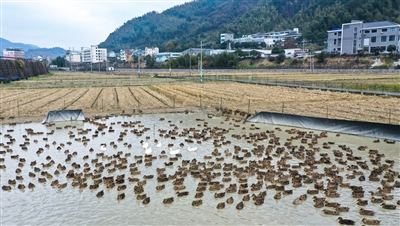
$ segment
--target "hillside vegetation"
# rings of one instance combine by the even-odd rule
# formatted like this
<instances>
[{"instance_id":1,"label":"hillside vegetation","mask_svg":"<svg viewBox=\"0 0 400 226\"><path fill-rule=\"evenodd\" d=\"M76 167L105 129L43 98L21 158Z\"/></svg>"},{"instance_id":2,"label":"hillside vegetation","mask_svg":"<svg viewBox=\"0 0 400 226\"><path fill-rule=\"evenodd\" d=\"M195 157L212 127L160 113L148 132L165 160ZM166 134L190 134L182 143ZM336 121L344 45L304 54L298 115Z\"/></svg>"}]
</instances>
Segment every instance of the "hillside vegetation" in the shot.
<instances>
[{"instance_id":1,"label":"hillside vegetation","mask_svg":"<svg viewBox=\"0 0 400 226\"><path fill-rule=\"evenodd\" d=\"M173 42L174 46L170 51L181 51L188 48L199 46L200 40L218 43L220 33L248 34L260 32L267 32L273 30L281 30L299 28L304 38L310 42L322 45L328 36L326 31L336 27L340 27L342 23L350 22L352 19L361 20L368 22L385 20L400 23L400 1L396 0L196 0L168 9L161 13L151 12L139 17L131 19L122 25L109 35L105 41L101 43L100 47L116 50L131 48L143 48L147 46L158 46L161 51L165 51L165 47L168 42Z\"/></svg>"}]
</instances>

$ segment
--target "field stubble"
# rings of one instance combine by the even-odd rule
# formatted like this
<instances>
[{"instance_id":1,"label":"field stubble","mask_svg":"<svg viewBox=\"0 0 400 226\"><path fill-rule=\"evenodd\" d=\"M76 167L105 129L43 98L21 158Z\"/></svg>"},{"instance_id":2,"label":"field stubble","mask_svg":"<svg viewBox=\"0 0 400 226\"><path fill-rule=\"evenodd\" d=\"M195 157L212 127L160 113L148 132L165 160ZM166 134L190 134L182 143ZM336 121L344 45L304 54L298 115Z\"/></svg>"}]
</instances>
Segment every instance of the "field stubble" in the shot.
<instances>
[{"instance_id":1,"label":"field stubble","mask_svg":"<svg viewBox=\"0 0 400 226\"><path fill-rule=\"evenodd\" d=\"M368 96L360 94L356 94L274 86L255 85L230 82L206 82L201 84L192 82L177 83L169 82L162 84L157 82L150 85L142 85L138 82L133 86L126 85L122 86L116 85L112 86L94 87L90 86L78 87L73 86L64 88L42 88L30 89L14 87L1 88L0 115L3 123L18 120L25 120L30 117L36 117L35 121L39 121L51 110L74 109L82 109L86 115L117 113L133 113L139 110L145 113L173 111L177 109L196 109L217 110L221 109L239 110L252 114L262 111L276 112L309 116L395 124L400 124L400 99L395 97L377 96ZM84 72L83 79L90 79L94 81L99 78L108 83L117 84L116 75L92 75ZM66 78L70 81L81 81L81 77L70 77L63 75L55 75L50 79L66 82ZM287 75L287 78L311 78L307 73L298 75ZM377 76L367 75L365 79L377 78ZM274 73L269 75L261 75L257 78L262 78L266 76L273 77ZM361 79L365 77L355 74L354 78ZM344 75L337 75L337 78L349 77ZM49 78L45 77L43 81L47 82ZM142 82L151 78L143 78ZM329 79L324 74L322 78Z\"/></svg>"}]
</instances>

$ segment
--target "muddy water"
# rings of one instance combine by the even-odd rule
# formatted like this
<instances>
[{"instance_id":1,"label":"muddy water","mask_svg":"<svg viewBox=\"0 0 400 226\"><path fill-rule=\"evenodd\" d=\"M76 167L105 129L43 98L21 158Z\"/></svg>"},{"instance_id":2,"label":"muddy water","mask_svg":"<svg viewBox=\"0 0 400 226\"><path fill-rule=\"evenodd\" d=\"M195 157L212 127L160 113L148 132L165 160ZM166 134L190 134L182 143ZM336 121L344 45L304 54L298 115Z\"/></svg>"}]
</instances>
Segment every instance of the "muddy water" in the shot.
<instances>
[{"instance_id":1,"label":"muddy water","mask_svg":"<svg viewBox=\"0 0 400 226\"><path fill-rule=\"evenodd\" d=\"M155 175L155 179L148 179L143 191L152 199L146 206L136 199L133 189L136 183L127 180L130 175L129 164L136 162L134 155L145 155L139 141L149 136L149 145L153 151L153 155L158 156L163 149L168 153L167 144L174 144L173 149L179 148L183 156L171 166L166 168L166 175L172 175L181 165L181 161L196 159L202 162L216 161L214 156L212 160L205 160L203 155L210 155L215 148L211 139L201 144L187 144L184 140L188 138L176 136L176 140L160 137L158 129L171 130L177 125L179 133L185 128L193 127L204 129L204 122L195 119L205 119L209 127L231 128L225 139L232 143L217 148L225 158L226 163L232 162L243 168L248 164L240 164L231 157L225 157L224 150L228 149L232 153L234 144L250 150L254 147L244 139L238 140L230 136L234 134L241 134L243 130L249 132L273 131L281 140L281 146L290 136L285 131L288 127L279 127L282 131L276 130L277 126L272 125L256 124L259 130L250 130L251 124L244 124L223 118L208 118L205 113L198 112L191 114L170 114L146 115L131 117L111 117L107 120L97 121L112 126L115 132L109 133L106 128L104 135L92 138L97 127L93 124L80 122L68 123L58 123L51 127L36 123L11 126L5 125L1 127L1 143L9 142L8 134L17 140L8 147L14 151L0 154L0 158L4 158L4 162L0 162L7 169L1 169L1 186L8 185L9 180L21 175L24 180L17 180L16 185L11 185L11 191L1 190L1 223L5 225L78 225L87 224L92 225L163 224L186 225L190 224L203 225L218 224L227 225L237 224L244 225L257 224L280 225L337 225L337 216L325 215L322 208L315 208L310 194L307 200L298 205L292 205L293 200L313 188L313 184L305 184L298 188L293 188L291 183L285 186L286 190L293 189L293 195L284 195L279 201L273 198L277 191L263 187L261 191L268 191L263 205L257 206L251 201L245 202L244 210L237 210L236 206L245 195L234 193L228 193L222 198L214 198L215 192L222 192L232 183L239 183L234 175L231 182L224 183L225 187L218 191L204 190L203 205L196 207L191 206L199 180L192 177L189 173L184 182L189 195L184 197L177 197L171 181L158 183L156 177L156 168L165 167L164 163L170 160L158 158L152 162L152 166L147 166L143 163L137 165L142 174L135 176L142 181L144 175ZM72 186L72 179L67 179L66 174L74 161L82 166L74 172L82 172L84 163L88 162L92 172L96 167L90 161L97 158L95 153L101 153L100 143L108 143L105 155L112 156L118 152L133 153L128 159L128 168L110 173L105 169L101 176L113 176L125 174L126 191L117 191L117 187L108 190L102 183L98 189L90 190L88 186L94 183L91 178L87 178L88 187L80 189ZM328 138L320 138L318 143L322 148L322 143L329 141L335 142L330 149L321 149L320 153L328 153L334 163L333 149L339 150L338 145L345 145L354 150L354 155L359 156L368 163L370 170L375 166L369 162L368 151L357 151L358 146L364 145L371 149L376 149L386 157L381 160L390 159L395 160L394 170L399 172L399 144L373 143L374 139L341 134L340 138L332 133L328 133ZM326 198L332 202L338 202L343 206L351 207L349 212L340 213L341 217L356 221L356 225L361 225L362 217L371 218L357 213L361 207L356 204L357 199L352 198L350 188L339 188L340 198ZM399 225L400 208L393 210L382 209L380 204L370 203L363 208L375 211L374 219L380 219L382 225ZM338 167L345 167L345 171L338 174L344 177L344 183L363 187L366 192L364 198L369 200L372 196L368 191L375 191L382 185L378 182L368 181L369 170L358 170L365 173L367 180L361 182L357 179L346 179L346 174L351 174L346 167L335 162ZM37 162L36 167L53 175L53 179L47 179L47 183L39 183L40 172L36 172L36 178L29 177L28 173L34 171L30 164L33 160ZM19 145L25 142L26 128L45 133L41 135L27 135L29 142L25 151ZM144 127L124 128L118 122L140 121ZM216 209L217 204L232 196L235 200L233 204L226 204L225 209ZM395 204L400 198L399 187L391 191L395 198L384 203ZM68 182L67 188L62 189L51 186L51 181L57 179L62 183ZM67 170L61 172L58 176L53 174L58 163L66 166ZM150 129L139 137L129 131L142 128ZM67 150L78 153L69 162L65 162ZM41 163L48 163L47 156L54 160L55 164L47 168L42 168ZM29 182L36 184L35 188L17 189L18 183L28 186ZM120 133L127 128L127 134L121 142L117 141ZM174 197L174 203L165 205L162 199ZM90 139L86 145L76 139L84 136ZM187 152L187 146L198 146L197 152ZM250 176L247 185L258 182L256 176ZM93 129L87 134L78 134L79 129ZM156 148L153 139L159 139L163 147ZM321 164L316 171L322 173L328 165ZM26 158L25 166L18 166L19 158ZM117 195L125 192L125 199L117 201ZM157 191L155 186L165 184L165 190ZM97 199L96 194L101 190L105 191L103 197ZM294 158L286 163L297 164L301 161ZM100 157L99 162L108 163L111 161ZM268 139L257 143L268 146ZM36 154L38 148L44 148L44 153ZM117 144L115 148L109 146L110 142ZM131 149L124 145L125 142L132 145ZM69 137L69 132L75 135L73 139ZM178 147L180 143L186 144L183 148ZM301 145L299 141L293 141L293 144ZM22 169L21 173L16 173L17 168ZM258 159L253 155L248 160ZM317 197L326 197L322 192ZM82 160L85 155L90 157L86 160ZM17 160L11 157L19 154ZM274 165L279 158L273 158ZM222 182L222 176L215 179ZM257 195L260 191L249 192ZM47 135L52 129L55 133ZM73 126L64 129L67 124ZM7 150L3 145L0 150ZM320 179L326 182L327 177ZM95 152L89 152L90 147ZM46 149L45 144L51 145ZM165 121L158 120L165 117ZM223 173L222 170L214 171Z\"/></svg>"}]
</instances>

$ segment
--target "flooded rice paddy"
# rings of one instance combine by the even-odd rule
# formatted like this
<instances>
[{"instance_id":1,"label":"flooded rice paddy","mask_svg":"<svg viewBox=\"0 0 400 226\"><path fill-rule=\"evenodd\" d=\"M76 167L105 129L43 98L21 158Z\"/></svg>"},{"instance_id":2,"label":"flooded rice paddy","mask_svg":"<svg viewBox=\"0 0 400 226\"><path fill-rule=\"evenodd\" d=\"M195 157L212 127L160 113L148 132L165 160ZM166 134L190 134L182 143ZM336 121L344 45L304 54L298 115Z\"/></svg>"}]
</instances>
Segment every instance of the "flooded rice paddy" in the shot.
<instances>
[{"instance_id":1,"label":"flooded rice paddy","mask_svg":"<svg viewBox=\"0 0 400 226\"><path fill-rule=\"evenodd\" d=\"M245 225L261 224L268 225L338 225L338 217L355 221L355 225L363 225L362 219L379 220L381 225L399 225L400 207L399 144L370 138L270 125L245 123L237 119L211 116L204 112L185 114L166 114L123 116L116 116L84 122L70 122L45 125L34 123L1 126L0 166L1 178L1 225L78 225L85 224L94 225L163 224L186 225L236 224ZM373 216L361 215L362 209L373 211ZM358 205L358 199L367 201L367 205ZM189 147L197 147L197 151L188 151ZM169 152L178 150L179 154L173 155ZM395 206L395 209L384 209L382 203L388 208ZM106 150L102 150L101 144L106 144ZM147 143L147 149L142 148Z\"/></svg>"}]
</instances>

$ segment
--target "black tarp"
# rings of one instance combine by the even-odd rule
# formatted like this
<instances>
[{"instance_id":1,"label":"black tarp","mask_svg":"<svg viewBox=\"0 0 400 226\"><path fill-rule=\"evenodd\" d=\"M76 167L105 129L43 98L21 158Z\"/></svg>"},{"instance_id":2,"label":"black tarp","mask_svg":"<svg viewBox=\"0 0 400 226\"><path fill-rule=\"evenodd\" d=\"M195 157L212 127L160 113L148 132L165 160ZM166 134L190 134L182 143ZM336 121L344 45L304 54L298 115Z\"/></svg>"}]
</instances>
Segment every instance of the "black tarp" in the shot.
<instances>
[{"instance_id":1,"label":"black tarp","mask_svg":"<svg viewBox=\"0 0 400 226\"><path fill-rule=\"evenodd\" d=\"M260 112L245 121L251 122L271 124L277 125L290 126L309 129L341 133L357 135L369 137L393 140L400 141L400 125L386 124L380 123L366 122L332 119L286 114L267 112Z\"/></svg>"},{"instance_id":2,"label":"black tarp","mask_svg":"<svg viewBox=\"0 0 400 226\"><path fill-rule=\"evenodd\" d=\"M42 123L60 122L63 121L75 121L84 120L84 115L82 110L80 109L76 109L78 110L65 110L49 111Z\"/></svg>"}]
</instances>

